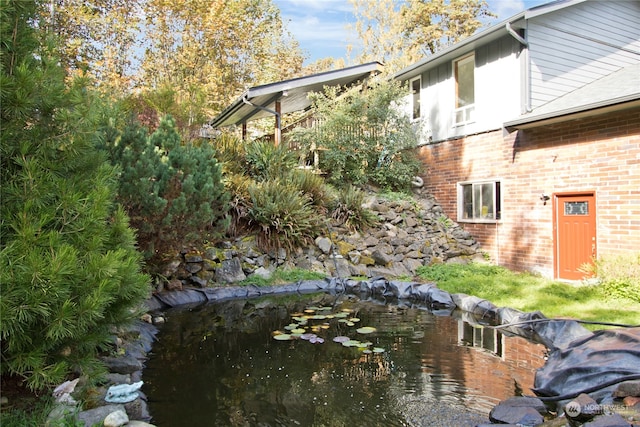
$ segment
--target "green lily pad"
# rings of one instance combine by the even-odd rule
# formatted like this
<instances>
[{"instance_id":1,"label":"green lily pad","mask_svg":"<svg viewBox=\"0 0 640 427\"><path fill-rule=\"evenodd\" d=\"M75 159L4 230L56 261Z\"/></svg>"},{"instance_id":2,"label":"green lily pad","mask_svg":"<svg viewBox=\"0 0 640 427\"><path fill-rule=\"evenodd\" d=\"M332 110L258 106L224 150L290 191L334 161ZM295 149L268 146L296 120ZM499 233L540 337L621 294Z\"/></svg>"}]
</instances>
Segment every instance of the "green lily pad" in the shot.
<instances>
[{"instance_id":1,"label":"green lily pad","mask_svg":"<svg viewBox=\"0 0 640 427\"><path fill-rule=\"evenodd\" d=\"M381 353L385 352L385 349L379 347L375 347L371 350L375 353Z\"/></svg>"},{"instance_id":2,"label":"green lily pad","mask_svg":"<svg viewBox=\"0 0 640 427\"><path fill-rule=\"evenodd\" d=\"M355 323L348 321L346 323L347 326L354 326L355 324Z\"/></svg>"},{"instance_id":3,"label":"green lily pad","mask_svg":"<svg viewBox=\"0 0 640 427\"><path fill-rule=\"evenodd\" d=\"M305 329L301 328L295 328L297 329L292 329L291 332L293 334L303 334L307 331Z\"/></svg>"},{"instance_id":4,"label":"green lily pad","mask_svg":"<svg viewBox=\"0 0 640 427\"><path fill-rule=\"evenodd\" d=\"M349 316L349 314L344 312L340 313L337 313L333 316L336 318L345 318Z\"/></svg>"},{"instance_id":5,"label":"green lily pad","mask_svg":"<svg viewBox=\"0 0 640 427\"><path fill-rule=\"evenodd\" d=\"M372 327L363 327L358 329L355 331L361 334L368 334L372 333L376 331L376 328Z\"/></svg>"},{"instance_id":6,"label":"green lily pad","mask_svg":"<svg viewBox=\"0 0 640 427\"><path fill-rule=\"evenodd\" d=\"M272 337L276 340L282 341L291 340L294 338L291 335L287 334L279 334Z\"/></svg>"},{"instance_id":7,"label":"green lily pad","mask_svg":"<svg viewBox=\"0 0 640 427\"><path fill-rule=\"evenodd\" d=\"M361 320L358 318L349 318L351 319L347 319L351 322L358 322Z\"/></svg>"},{"instance_id":8,"label":"green lily pad","mask_svg":"<svg viewBox=\"0 0 640 427\"><path fill-rule=\"evenodd\" d=\"M369 354L373 353L372 350L366 349L365 347L365 349L361 351L365 354Z\"/></svg>"},{"instance_id":9,"label":"green lily pad","mask_svg":"<svg viewBox=\"0 0 640 427\"><path fill-rule=\"evenodd\" d=\"M342 345L346 347L356 347L361 343L358 341L354 340L350 340L348 341L342 342Z\"/></svg>"}]
</instances>

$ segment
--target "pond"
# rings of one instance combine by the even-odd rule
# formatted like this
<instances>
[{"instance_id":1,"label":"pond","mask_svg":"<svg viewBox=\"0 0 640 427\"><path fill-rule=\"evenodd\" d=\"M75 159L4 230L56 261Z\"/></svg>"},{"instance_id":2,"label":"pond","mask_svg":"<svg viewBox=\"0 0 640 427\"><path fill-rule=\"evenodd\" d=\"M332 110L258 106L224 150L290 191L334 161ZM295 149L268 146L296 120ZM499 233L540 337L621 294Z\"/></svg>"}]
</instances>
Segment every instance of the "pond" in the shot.
<instances>
[{"instance_id":1,"label":"pond","mask_svg":"<svg viewBox=\"0 0 640 427\"><path fill-rule=\"evenodd\" d=\"M347 296L313 294L235 300L166 311L167 323L161 327L143 374L144 386L153 423L162 426L350 426L473 425L486 421L491 408L501 400L527 393L533 385L535 370L543 365L546 348L517 337L508 337L493 329L473 326L454 315L438 316L425 309Z\"/></svg>"}]
</instances>

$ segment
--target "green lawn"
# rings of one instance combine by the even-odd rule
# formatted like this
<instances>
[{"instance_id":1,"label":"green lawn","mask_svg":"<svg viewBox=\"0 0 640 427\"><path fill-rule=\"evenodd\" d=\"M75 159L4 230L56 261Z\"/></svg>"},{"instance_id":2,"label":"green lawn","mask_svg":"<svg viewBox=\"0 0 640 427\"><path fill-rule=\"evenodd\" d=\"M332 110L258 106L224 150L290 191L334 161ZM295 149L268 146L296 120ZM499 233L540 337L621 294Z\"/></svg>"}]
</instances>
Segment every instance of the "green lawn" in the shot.
<instances>
[{"instance_id":1,"label":"green lawn","mask_svg":"<svg viewBox=\"0 0 640 427\"><path fill-rule=\"evenodd\" d=\"M436 282L438 287L451 293L463 293L476 296L490 301L500 307L509 307L525 311L540 311L548 318L570 318L589 321L617 323L640 326L640 302L632 298L616 297L606 284L590 285L559 282L524 273L515 273L501 267L480 264L458 265L439 265L419 268L418 274L421 279ZM637 291L638 282L634 281L632 285Z\"/></svg>"}]
</instances>

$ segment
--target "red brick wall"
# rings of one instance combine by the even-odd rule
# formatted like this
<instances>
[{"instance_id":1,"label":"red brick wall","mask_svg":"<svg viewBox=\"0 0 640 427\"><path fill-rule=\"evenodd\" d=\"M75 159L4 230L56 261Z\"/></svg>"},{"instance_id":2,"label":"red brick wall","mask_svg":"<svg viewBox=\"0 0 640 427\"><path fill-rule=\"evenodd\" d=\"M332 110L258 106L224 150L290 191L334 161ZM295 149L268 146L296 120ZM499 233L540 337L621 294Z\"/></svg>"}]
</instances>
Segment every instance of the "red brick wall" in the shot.
<instances>
[{"instance_id":1,"label":"red brick wall","mask_svg":"<svg viewBox=\"0 0 640 427\"><path fill-rule=\"evenodd\" d=\"M497 224L460 223L463 227L474 235L494 261L514 270L539 272L549 277L553 277L553 215L551 199L545 206L539 197L543 192L550 196L554 193L592 191L596 194L598 256L640 250L640 109L624 111L516 132L503 136L502 130L481 134L420 147L417 152L428 168L424 178L426 188L436 197L449 217L457 220L456 195L456 182L496 178L502 180L502 220Z\"/></svg>"}]
</instances>

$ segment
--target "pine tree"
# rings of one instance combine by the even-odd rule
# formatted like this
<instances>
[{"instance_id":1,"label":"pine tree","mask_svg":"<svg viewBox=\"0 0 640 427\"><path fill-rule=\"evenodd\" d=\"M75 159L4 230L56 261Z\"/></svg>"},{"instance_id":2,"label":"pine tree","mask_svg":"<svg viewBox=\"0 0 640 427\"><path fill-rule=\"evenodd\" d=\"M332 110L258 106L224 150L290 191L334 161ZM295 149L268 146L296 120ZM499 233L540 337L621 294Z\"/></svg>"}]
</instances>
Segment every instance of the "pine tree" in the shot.
<instances>
[{"instance_id":1,"label":"pine tree","mask_svg":"<svg viewBox=\"0 0 640 427\"><path fill-rule=\"evenodd\" d=\"M84 371L95 366L95 352L108 341L112 327L130 321L141 301L148 293L148 277L141 273L141 257L135 246L135 237L124 211L115 204L116 170L107 162L103 153L95 147L97 98L93 97L87 81L78 78L67 86L64 71L45 46L39 46L35 13L37 6L35 1L4 0L0 10L1 64L0 178L1 182L0 263L0 336L2 340L2 372L23 376L33 390L60 382L70 371Z\"/></svg>"},{"instance_id":2,"label":"pine tree","mask_svg":"<svg viewBox=\"0 0 640 427\"><path fill-rule=\"evenodd\" d=\"M183 143L171 116L164 117L155 132L148 136L146 130L136 123L131 124L121 133L107 130L104 134L103 145L109 153L113 163L120 168L119 200L129 213L133 226L137 229L141 248L145 253L149 269L154 273L163 266L164 261L185 247L220 237L228 227L229 196L222 181L222 166L216 159L213 147L205 142L197 144L191 142Z\"/></svg>"}]
</instances>

